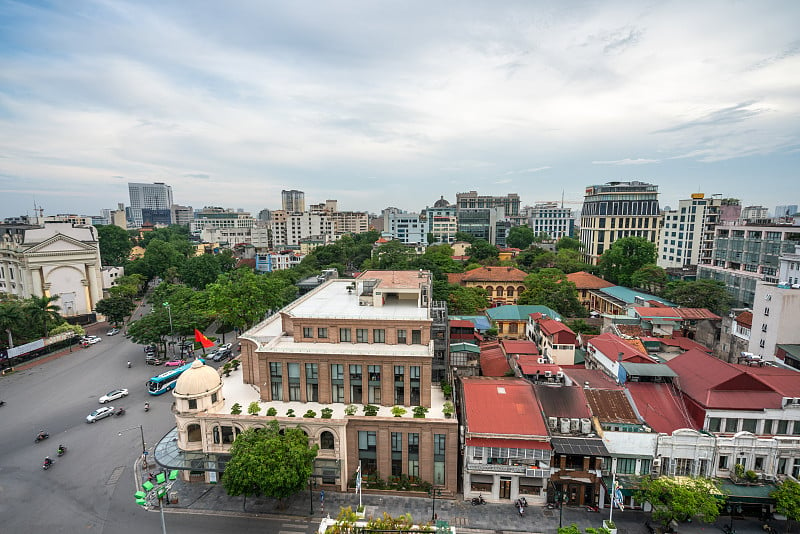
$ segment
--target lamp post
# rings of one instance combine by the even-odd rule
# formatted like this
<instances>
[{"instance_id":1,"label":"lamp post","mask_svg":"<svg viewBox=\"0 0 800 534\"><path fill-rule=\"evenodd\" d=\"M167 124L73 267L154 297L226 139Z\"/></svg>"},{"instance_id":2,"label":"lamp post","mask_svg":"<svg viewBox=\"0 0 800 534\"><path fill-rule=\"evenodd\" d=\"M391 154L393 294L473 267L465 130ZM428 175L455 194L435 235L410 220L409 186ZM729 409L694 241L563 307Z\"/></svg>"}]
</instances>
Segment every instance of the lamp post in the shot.
<instances>
[{"instance_id":1,"label":"lamp post","mask_svg":"<svg viewBox=\"0 0 800 534\"><path fill-rule=\"evenodd\" d=\"M742 510L741 505L734 505L730 504L726 506L726 508L730 515L730 523L727 530L727 534L734 534L733 526L734 512L740 514Z\"/></svg>"},{"instance_id":2,"label":"lamp post","mask_svg":"<svg viewBox=\"0 0 800 534\"><path fill-rule=\"evenodd\" d=\"M163 509L163 499L168 497L167 493L172 486L178 475L178 471L174 470L170 472L168 478L164 471L160 473L155 477L156 484L150 481L145 481L142 485L143 490L137 491L134 495L137 504L144 506L152 506L157 499L159 505L162 533L167 534Z\"/></svg>"},{"instance_id":3,"label":"lamp post","mask_svg":"<svg viewBox=\"0 0 800 534\"><path fill-rule=\"evenodd\" d=\"M552 485L554 492L554 499L559 509L559 528L562 528L563 524L563 499L564 495L562 491L556 487L555 483L551 479L550 484Z\"/></svg>"},{"instance_id":4,"label":"lamp post","mask_svg":"<svg viewBox=\"0 0 800 534\"><path fill-rule=\"evenodd\" d=\"M437 489L432 486L429 492L432 498L432 513L431 520L434 521L436 520L435 505L436 498L437 496L441 497L442 494L441 489Z\"/></svg>"},{"instance_id":5,"label":"lamp post","mask_svg":"<svg viewBox=\"0 0 800 534\"><path fill-rule=\"evenodd\" d=\"M168 313L170 328L170 340L172 340L173 336L173 326L171 314L171 307L169 303L170 302L165 302L164 301L163 306L167 309ZM172 346L172 353L174 357L174 344L170 346Z\"/></svg>"},{"instance_id":6,"label":"lamp post","mask_svg":"<svg viewBox=\"0 0 800 534\"><path fill-rule=\"evenodd\" d=\"M146 452L146 447L142 425L138 425L133 427L119 431L117 436L122 436L123 433L133 430L137 428L140 430L142 449L142 464L143 468L147 469Z\"/></svg>"}]
</instances>

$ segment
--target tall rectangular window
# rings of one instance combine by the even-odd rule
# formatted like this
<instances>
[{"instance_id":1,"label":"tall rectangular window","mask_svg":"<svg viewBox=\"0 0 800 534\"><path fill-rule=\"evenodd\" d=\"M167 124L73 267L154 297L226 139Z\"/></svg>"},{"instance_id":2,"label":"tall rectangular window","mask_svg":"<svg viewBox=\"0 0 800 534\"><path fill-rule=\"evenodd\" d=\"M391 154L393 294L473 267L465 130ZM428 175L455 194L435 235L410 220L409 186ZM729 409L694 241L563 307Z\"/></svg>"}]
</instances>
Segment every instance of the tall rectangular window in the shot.
<instances>
[{"instance_id":1,"label":"tall rectangular window","mask_svg":"<svg viewBox=\"0 0 800 534\"><path fill-rule=\"evenodd\" d=\"M351 334L351 329L347 328L340 328L339 331L339 336L340 342L350 342L352 341Z\"/></svg>"},{"instance_id":2,"label":"tall rectangular window","mask_svg":"<svg viewBox=\"0 0 800 534\"><path fill-rule=\"evenodd\" d=\"M422 343L421 338L421 330L412 330L412 339L411 343L414 344L420 344Z\"/></svg>"},{"instance_id":3,"label":"tall rectangular window","mask_svg":"<svg viewBox=\"0 0 800 534\"><path fill-rule=\"evenodd\" d=\"M383 329L373 329L373 342L376 343L385 343L385 330Z\"/></svg>"},{"instance_id":4,"label":"tall rectangular window","mask_svg":"<svg viewBox=\"0 0 800 534\"><path fill-rule=\"evenodd\" d=\"M314 363L305 363L306 383L306 402L318 402L318 364Z\"/></svg>"},{"instance_id":5,"label":"tall rectangular window","mask_svg":"<svg viewBox=\"0 0 800 534\"><path fill-rule=\"evenodd\" d=\"M391 432L391 475L394 477L400 477L402 474L402 460L403 440L402 438L403 434L398 432Z\"/></svg>"},{"instance_id":6,"label":"tall rectangular window","mask_svg":"<svg viewBox=\"0 0 800 534\"><path fill-rule=\"evenodd\" d=\"M349 367L350 389L350 403L362 403L362 365L350 364Z\"/></svg>"},{"instance_id":7,"label":"tall rectangular window","mask_svg":"<svg viewBox=\"0 0 800 534\"><path fill-rule=\"evenodd\" d=\"M317 337L322 339L326 339L328 336L328 329L325 327L321 327L317 328Z\"/></svg>"},{"instance_id":8,"label":"tall rectangular window","mask_svg":"<svg viewBox=\"0 0 800 534\"><path fill-rule=\"evenodd\" d=\"M381 396L381 365L368 365L368 403L380 405L382 401Z\"/></svg>"},{"instance_id":9,"label":"tall rectangular window","mask_svg":"<svg viewBox=\"0 0 800 534\"><path fill-rule=\"evenodd\" d=\"M377 458L376 435L376 431L358 431L358 448L359 458L362 468L363 475L371 475L377 473Z\"/></svg>"},{"instance_id":10,"label":"tall rectangular window","mask_svg":"<svg viewBox=\"0 0 800 534\"><path fill-rule=\"evenodd\" d=\"M270 371L271 393L271 400L283 400L282 391L282 364L279 362L269 362Z\"/></svg>"},{"instance_id":11,"label":"tall rectangular window","mask_svg":"<svg viewBox=\"0 0 800 534\"><path fill-rule=\"evenodd\" d=\"M405 404L405 378L404 373L405 369L404 366L394 366L394 404L401 406Z\"/></svg>"},{"instance_id":12,"label":"tall rectangular window","mask_svg":"<svg viewBox=\"0 0 800 534\"><path fill-rule=\"evenodd\" d=\"M725 428L725 432L734 433L737 431L738 423L739 420L736 418L728 418L726 419Z\"/></svg>"},{"instance_id":13,"label":"tall rectangular window","mask_svg":"<svg viewBox=\"0 0 800 534\"><path fill-rule=\"evenodd\" d=\"M446 434L434 434L434 465L433 484L438 485L445 485L445 471L446 449Z\"/></svg>"},{"instance_id":14,"label":"tall rectangular window","mask_svg":"<svg viewBox=\"0 0 800 534\"><path fill-rule=\"evenodd\" d=\"M356 329L356 341L359 343L367 343L369 342L368 335L368 329Z\"/></svg>"},{"instance_id":15,"label":"tall rectangular window","mask_svg":"<svg viewBox=\"0 0 800 534\"><path fill-rule=\"evenodd\" d=\"M408 476L417 478L419 475L419 433L407 433L408 447Z\"/></svg>"},{"instance_id":16,"label":"tall rectangular window","mask_svg":"<svg viewBox=\"0 0 800 534\"><path fill-rule=\"evenodd\" d=\"M303 327L303 337L306 338L313 338L313 328L311 327Z\"/></svg>"},{"instance_id":17,"label":"tall rectangular window","mask_svg":"<svg viewBox=\"0 0 800 534\"><path fill-rule=\"evenodd\" d=\"M345 402L344 379L344 364L331 364L331 380L332 402L342 403Z\"/></svg>"},{"instance_id":18,"label":"tall rectangular window","mask_svg":"<svg viewBox=\"0 0 800 534\"><path fill-rule=\"evenodd\" d=\"M711 417L710 419L709 417L708 427L708 431L711 432L720 432L721 426L721 418L715 417Z\"/></svg>"},{"instance_id":19,"label":"tall rectangular window","mask_svg":"<svg viewBox=\"0 0 800 534\"><path fill-rule=\"evenodd\" d=\"M301 401L300 394L301 389L300 382L300 363L288 363L289 392L289 401Z\"/></svg>"},{"instance_id":20,"label":"tall rectangular window","mask_svg":"<svg viewBox=\"0 0 800 534\"><path fill-rule=\"evenodd\" d=\"M397 332L397 343L400 344L407 344L407 334L405 329L398 329Z\"/></svg>"},{"instance_id":21,"label":"tall rectangular window","mask_svg":"<svg viewBox=\"0 0 800 534\"><path fill-rule=\"evenodd\" d=\"M410 366L410 396L411 394L410 402L412 406L419 406L420 402L420 374L421 366Z\"/></svg>"},{"instance_id":22,"label":"tall rectangular window","mask_svg":"<svg viewBox=\"0 0 800 534\"><path fill-rule=\"evenodd\" d=\"M639 474L642 475L649 475L651 470L651 460L649 459L641 459L640 462L640 467Z\"/></svg>"}]
</instances>

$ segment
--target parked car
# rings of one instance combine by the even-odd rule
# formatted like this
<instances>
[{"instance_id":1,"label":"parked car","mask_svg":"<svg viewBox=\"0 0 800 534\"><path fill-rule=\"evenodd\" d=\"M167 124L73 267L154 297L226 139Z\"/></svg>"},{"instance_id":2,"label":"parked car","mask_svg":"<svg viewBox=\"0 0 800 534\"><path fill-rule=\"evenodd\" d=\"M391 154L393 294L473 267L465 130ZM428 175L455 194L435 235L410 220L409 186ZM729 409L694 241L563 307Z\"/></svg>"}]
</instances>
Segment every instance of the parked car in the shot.
<instances>
[{"instance_id":1,"label":"parked car","mask_svg":"<svg viewBox=\"0 0 800 534\"><path fill-rule=\"evenodd\" d=\"M146 358L145 362L149 365L161 365L165 362L153 354L151 355L149 354Z\"/></svg>"},{"instance_id":2,"label":"parked car","mask_svg":"<svg viewBox=\"0 0 800 534\"><path fill-rule=\"evenodd\" d=\"M85 418L88 423L93 423L99 420L113 415L114 411L114 406L105 406L97 409L92 412Z\"/></svg>"},{"instance_id":3,"label":"parked car","mask_svg":"<svg viewBox=\"0 0 800 534\"><path fill-rule=\"evenodd\" d=\"M87 346L98 343L98 342L102 341L102 338L95 336L91 335L93 336L84 336L80 338L80 342L83 346Z\"/></svg>"},{"instance_id":4,"label":"parked car","mask_svg":"<svg viewBox=\"0 0 800 534\"><path fill-rule=\"evenodd\" d=\"M113 390L102 396L98 399L100 404L104 404L112 401L118 399L125 397L129 394L128 390L124 388L118 389Z\"/></svg>"},{"instance_id":5,"label":"parked car","mask_svg":"<svg viewBox=\"0 0 800 534\"><path fill-rule=\"evenodd\" d=\"M107 332L107 336L111 336L116 335L120 332L119 328L115 328L117 327L111 329Z\"/></svg>"},{"instance_id":6,"label":"parked car","mask_svg":"<svg viewBox=\"0 0 800 534\"><path fill-rule=\"evenodd\" d=\"M174 359L164 363L165 366L176 367L184 365L186 361L182 359Z\"/></svg>"},{"instance_id":7,"label":"parked car","mask_svg":"<svg viewBox=\"0 0 800 534\"><path fill-rule=\"evenodd\" d=\"M231 350L232 348L232 343L227 343L220 345L217 350Z\"/></svg>"},{"instance_id":8,"label":"parked car","mask_svg":"<svg viewBox=\"0 0 800 534\"><path fill-rule=\"evenodd\" d=\"M220 362L231 357L233 352L229 349L220 349L216 351L211 359L216 362Z\"/></svg>"}]
</instances>

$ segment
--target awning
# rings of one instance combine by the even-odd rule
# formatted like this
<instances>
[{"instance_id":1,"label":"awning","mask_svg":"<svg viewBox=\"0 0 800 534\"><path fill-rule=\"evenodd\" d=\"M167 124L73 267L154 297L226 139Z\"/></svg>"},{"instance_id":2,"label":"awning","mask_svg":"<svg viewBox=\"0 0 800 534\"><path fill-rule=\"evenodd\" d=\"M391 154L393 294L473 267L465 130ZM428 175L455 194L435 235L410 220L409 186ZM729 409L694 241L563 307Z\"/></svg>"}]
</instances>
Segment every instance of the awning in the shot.
<instances>
[{"instance_id":1,"label":"awning","mask_svg":"<svg viewBox=\"0 0 800 534\"><path fill-rule=\"evenodd\" d=\"M737 504L764 504L773 503L776 501L769 495L777 489L776 485L770 483L766 483L755 485L740 485L734 484L729 481L720 481L720 489L722 493L727 495L727 502Z\"/></svg>"},{"instance_id":2,"label":"awning","mask_svg":"<svg viewBox=\"0 0 800 534\"><path fill-rule=\"evenodd\" d=\"M548 442L516 439L476 438L466 438L466 446L489 447L499 447L524 449L547 450L551 450L552 448Z\"/></svg>"},{"instance_id":3,"label":"awning","mask_svg":"<svg viewBox=\"0 0 800 534\"><path fill-rule=\"evenodd\" d=\"M559 454L582 456L597 456L602 457L610 455L602 440L598 438L592 438L552 437L550 442L555 452Z\"/></svg>"}]
</instances>

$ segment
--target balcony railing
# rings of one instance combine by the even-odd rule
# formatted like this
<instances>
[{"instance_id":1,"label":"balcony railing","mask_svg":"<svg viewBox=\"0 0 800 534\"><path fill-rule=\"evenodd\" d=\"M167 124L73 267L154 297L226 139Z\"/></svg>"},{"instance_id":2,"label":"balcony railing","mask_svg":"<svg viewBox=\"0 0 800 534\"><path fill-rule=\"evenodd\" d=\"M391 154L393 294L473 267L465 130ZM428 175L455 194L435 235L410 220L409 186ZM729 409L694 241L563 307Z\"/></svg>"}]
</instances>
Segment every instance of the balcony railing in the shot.
<instances>
[{"instance_id":1,"label":"balcony railing","mask_svg":"<svg viewBox=\"0 0 800 534\"><path fill-rule=\"evenodd\" d=\"M527 466L521 465L486 464L478 463L467 463L467 469L472 472L490 472L495 473L499 472L504 473L508 473L525 474Z\"/></svg>"}]
</instances>

